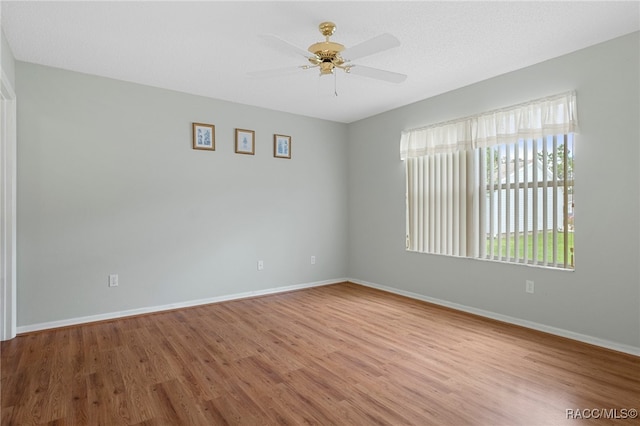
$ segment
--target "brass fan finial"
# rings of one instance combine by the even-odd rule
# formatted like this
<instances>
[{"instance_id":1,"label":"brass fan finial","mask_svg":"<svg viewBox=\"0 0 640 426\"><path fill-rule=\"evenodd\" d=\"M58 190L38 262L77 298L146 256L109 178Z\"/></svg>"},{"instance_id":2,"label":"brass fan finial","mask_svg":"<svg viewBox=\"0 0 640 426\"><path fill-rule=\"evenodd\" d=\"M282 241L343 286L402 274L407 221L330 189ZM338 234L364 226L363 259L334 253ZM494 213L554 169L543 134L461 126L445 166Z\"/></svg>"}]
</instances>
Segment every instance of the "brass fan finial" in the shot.
<instances>
[{"instance_id":1,"label":"brass fan finial","mask_svg":"<svg viewBox=\"0 0 640 426\"><path fill-rule=\"evenodd\" d=\"M321 22L323 23L319 24L319 29L322 35L324 35L327 39L328 42L329 37L334 34L336 29L336 25L332 22Z\"/></svg>"}]
</instances>

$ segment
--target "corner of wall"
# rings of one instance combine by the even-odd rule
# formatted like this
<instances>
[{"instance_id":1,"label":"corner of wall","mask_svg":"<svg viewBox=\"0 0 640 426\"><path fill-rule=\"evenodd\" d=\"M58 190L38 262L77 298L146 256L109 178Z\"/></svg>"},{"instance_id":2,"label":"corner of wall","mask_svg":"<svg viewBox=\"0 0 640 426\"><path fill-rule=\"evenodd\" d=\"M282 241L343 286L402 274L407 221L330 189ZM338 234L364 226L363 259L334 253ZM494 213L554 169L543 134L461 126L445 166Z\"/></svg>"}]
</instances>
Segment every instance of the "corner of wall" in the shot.
<instances>
[{"instance_id":1,"label":"corner of wall","mask_svg":"<svg viewBox=\"0 0 640 426\"><path fill-rule=\"evenodd\" d=\"M15 59L12 51L7 41L6 37L0 23L0 68L7 78L10 84L15 88Z\"/></svg>"}]
</instances>

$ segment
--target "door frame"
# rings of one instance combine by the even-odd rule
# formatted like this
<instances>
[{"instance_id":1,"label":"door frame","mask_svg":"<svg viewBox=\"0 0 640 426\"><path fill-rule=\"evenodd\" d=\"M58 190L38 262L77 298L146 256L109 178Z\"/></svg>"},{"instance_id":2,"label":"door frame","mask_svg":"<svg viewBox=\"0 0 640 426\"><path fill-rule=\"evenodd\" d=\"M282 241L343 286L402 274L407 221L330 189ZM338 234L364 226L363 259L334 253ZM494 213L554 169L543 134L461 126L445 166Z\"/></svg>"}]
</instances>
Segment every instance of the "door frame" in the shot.
<instances>
[{"instance_id":1,"label":"door frame","mask_svg":"<svg viewBox=\"0 0 640 426\"><path fill-rule=\"evenodd\" d=\"M0 174L0 246L0 341L8 340L16 337L17 319L16 264L16 209L17 151L16 128L16 98L15 93L5 73L0 68Z\"/></svg>"}]
</instances>

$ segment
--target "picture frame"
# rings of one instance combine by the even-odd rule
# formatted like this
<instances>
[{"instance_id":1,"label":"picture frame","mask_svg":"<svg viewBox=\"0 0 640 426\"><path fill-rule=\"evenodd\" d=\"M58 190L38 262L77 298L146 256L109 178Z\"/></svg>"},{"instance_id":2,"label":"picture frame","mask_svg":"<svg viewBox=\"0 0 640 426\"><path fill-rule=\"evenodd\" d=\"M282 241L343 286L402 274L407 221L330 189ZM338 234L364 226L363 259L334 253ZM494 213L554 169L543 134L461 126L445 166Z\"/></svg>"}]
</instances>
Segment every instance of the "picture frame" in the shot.
<instances>
[{"instance_id":1,"label":"picture frame","mask_svg":"<svg viewBox=\"0 0 640 426\"><path fill-rule=\"evenodd\" d=\"M200 123L193 122L192 125L192 145L193 149L198 150L208 150L215 151L215 126L210 124Z\"/></svg>"},{"instance_id":2,"label":"picture frame","mask_svg":"<svg viewBox=\"0 0 640 426\"><path fill-rule=\"evenodd\" d=\"M251 130L241 129L235 128L235 152L241 154L255 155L255 131Z\"/></svg>"},{"instance_id":3,"label":"picture frame","mask_svg":"<svg viewBox=\"0 0 640 426\"><path fill-rule=\"evenodd\" d=\"M280 158L291 159L291 136L286 135L274 134L274 158Z\"/></svg>"}]
</instances>

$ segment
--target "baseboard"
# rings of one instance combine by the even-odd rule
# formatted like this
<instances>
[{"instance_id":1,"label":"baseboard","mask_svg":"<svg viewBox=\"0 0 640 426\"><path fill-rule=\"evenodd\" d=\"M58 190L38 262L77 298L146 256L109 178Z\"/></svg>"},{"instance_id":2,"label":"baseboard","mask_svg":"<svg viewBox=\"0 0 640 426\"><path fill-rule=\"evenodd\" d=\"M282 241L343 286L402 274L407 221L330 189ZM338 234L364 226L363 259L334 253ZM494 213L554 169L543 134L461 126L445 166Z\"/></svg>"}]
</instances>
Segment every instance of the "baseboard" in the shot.
<instances>
[{"instance_id":1,"label":"baseboard","mask_svg":"<svg viewBox=\"0 0 640 426\"><path fill-rule=\"evenodd\" d=\"M339 283L348 281L347 278L336 279L278 287L269 289L239 293L208 298L156 306L147 307L122 311L60 320L17 327L17 334L22 334L37 331L83 324L127 317L171 310L215 303L234 300L279 293Z\"/></svg>"},{"instance_id":2,"label":"baseboard","mask_svg":"<svg viewBox=\"0 0 640 426\"><path fill-rule=\"evenodd\" d=\"M350 279L347 281L360 285L396 294L450 308L488 318L563 337L601 347L637 356L640 356L640 348L633 346L621 344L566 330L496 313L459 304L406 291L369 282L355 279Z\"/></svg>"}]
</instances>

